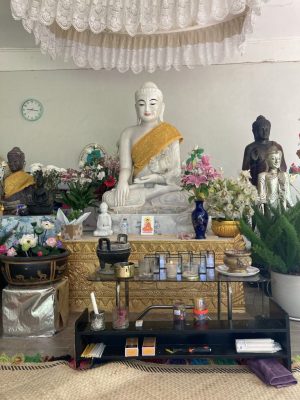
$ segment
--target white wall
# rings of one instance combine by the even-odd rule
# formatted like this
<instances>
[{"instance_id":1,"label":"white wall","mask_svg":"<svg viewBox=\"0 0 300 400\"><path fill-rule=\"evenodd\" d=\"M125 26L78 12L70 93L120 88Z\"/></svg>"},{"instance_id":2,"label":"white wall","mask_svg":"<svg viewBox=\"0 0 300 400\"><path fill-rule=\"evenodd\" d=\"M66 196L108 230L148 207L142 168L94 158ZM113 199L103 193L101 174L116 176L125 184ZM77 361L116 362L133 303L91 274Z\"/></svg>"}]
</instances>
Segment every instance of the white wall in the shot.
<instances>
[{"instance_id":1,"label":"white wall","mask_svg":"<svg viewBox=\"0 0 300 400\"><path fill-rule=\"evenodd\" d=\"M181 71L161 72L135 75L131 73L121 74L117 72L83 70L51 71L0 72L0 154L2 158L14 146L19 145L26 154L27 165L33 162L49 163L64 167L75 167L81 150L87 144L94 142L101 144L110 152L115 151L115 144L123 128L135 123L134 92L145 80L152 80L163 90L166 105L165 120L175 125L182 133L185 139L182 145L182 159L196 143L212 156L214 165L223 167L226 175L235 175L241 166L244 147L253 140L251 124L260 113L266 116L272 123L271 138L283 145L288 164L297 160L295 153L297 149L300 111L300 63L291 63L220 65ZM26 122L21 115L20 108L22 101L29 97L34 97L42 101L45 109L43 117L38 122Z\"/></svg>"},{"instance_id":2,"label":"white wall","mask_svg":"<svg viewBox=\"0 0 300 400\"><path fill-rule=\"evenodd\" d=\"M39 161L45 164L51 163L66 167L76 167L80 152L85 145L94 142L100 143L110 152L115 151L115 144L123 128L135 123L134 92L144 81L153 80L163 90L166 106L165 119L180 129L185 138L182 148L182 159L195 144L202 146L212 156L214 165L223 167L226 175L235 175L241 167L244 147L253 140L251 125L259 113L265 115L272 123L271 139L278 141L283 146L288 164L297 160L298 134L300 130L299 90L300 82L300 0L271 0L264 6L261 16L257 18L254 34L250 35L244 56L236 56L224 62L237 64L220 65L181 71L157 72L151 75L146 73L135 75L131 73L121 74L115 71L76 70L72 62L64 64L62 60L52 61L34 48L33 38L25 32L20 22L13 21L10 14L9 0L3 0L0 5L0 154L3 158L13 146L19 145L26 153L27 165ZM21 117L20 106L27 97L34 97L42 101L45 109L43 117L38 122L27 122ZM260 62L266 60L284 61L273 63Z\"/></svg>"}]
</instances>

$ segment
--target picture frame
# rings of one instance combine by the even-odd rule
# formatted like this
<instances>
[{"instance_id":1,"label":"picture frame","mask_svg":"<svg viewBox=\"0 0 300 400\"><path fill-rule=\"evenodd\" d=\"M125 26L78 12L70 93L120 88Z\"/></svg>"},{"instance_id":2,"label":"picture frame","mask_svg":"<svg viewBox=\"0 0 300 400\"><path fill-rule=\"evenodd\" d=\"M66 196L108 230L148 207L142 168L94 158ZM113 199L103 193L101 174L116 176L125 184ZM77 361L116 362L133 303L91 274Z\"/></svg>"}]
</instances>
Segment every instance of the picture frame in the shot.
<instances>
[{"instance_id":1,"label":"picture frame","mask_svg":"<svg viewBox=\"0 0 300 400\"><path fill-rule=\"evenodd\" d=\"M141 218L141 235L154 235L154 216L152 215L143 215Z\"/></svg>"}]
</instances>

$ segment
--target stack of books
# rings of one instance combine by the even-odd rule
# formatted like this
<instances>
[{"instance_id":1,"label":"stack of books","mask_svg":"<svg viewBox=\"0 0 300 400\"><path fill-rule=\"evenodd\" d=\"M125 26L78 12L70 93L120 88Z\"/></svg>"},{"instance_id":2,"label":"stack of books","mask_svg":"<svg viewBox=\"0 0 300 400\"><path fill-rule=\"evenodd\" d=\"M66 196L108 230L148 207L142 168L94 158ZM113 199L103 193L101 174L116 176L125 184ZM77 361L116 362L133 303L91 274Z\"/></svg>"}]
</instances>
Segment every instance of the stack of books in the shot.
<instances>
[{"instance_id":1,"label":"stack of books","mask_svg":"<svg viewBox=\"0 0 300 400\"><path fill-rule=\"evenodd\" d=\"M236 339L236 349L237 353L274 353L278 351L282 350L281 345L270 338L265 338L263 339Z\"/></svg>"}]
</instances>

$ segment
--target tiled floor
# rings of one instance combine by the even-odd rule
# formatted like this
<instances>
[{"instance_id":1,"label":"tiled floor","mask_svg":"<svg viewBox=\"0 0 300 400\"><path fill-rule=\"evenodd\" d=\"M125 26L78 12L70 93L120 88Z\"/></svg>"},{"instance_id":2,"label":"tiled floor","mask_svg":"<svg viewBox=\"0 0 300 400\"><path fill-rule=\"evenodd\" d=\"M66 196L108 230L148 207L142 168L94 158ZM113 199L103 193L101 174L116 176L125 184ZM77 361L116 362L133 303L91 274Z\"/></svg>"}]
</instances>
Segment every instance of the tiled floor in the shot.
<instances>
[{"instance_id":1,"label":"tiled floor","mask_svg":"<svg viewBox=\"0 0 300 400\"><path fill-rule=\"evenodd\" d=\"M11 356L19 352L30 355L38 353L44 356L59 356L67 354L74 355L74 322L79 315L77 312L70 315L68 326L65 329L51 337L19 338L0 337L0 354L3 352ZM260 313L256 310L260 310L262 305L262 299L261 294L257 288L248 288L246 292L246 311L253 313ZM295 355L300 354L300 322L290 321L291 333L292 354ZM241 318L240 314L236 314L233 318ZM151 318L150 314L146 318ZM156 313L155 320L158 317Z\"/></svg>"}]
</instances>

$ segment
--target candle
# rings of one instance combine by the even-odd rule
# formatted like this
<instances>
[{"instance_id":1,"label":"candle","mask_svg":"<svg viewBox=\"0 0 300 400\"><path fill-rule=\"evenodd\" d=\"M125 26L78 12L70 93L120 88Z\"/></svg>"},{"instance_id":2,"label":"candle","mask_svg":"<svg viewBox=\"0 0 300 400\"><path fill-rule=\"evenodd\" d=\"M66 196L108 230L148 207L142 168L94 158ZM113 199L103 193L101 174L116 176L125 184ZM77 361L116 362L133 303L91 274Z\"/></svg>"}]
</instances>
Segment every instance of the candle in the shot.
<instances>
[{"instance_id":1,"label":"candle","mask_svg":"<svg viewBox=\"0 0 300 400\"><path fill-rule=\"evenodd\" d=\"M95 314L99 314L98 309L96 302L95 296L93 291L92 293L91 291L91 295L90 293L93 309Z\"/></svg>"},{"instance_id":2,"label":"candle","mask_svg":"<svg viewBox=\"0 0 300 400\"><path fill-rule=\"evenodd\" d=\"M171 260L170 262L166 264L167 274L167 278L168 278L172 279L177 277L177 269L178 265L176 264Z\"/></svg>"}]
</instances>

